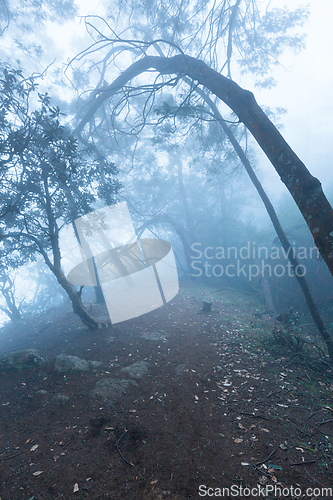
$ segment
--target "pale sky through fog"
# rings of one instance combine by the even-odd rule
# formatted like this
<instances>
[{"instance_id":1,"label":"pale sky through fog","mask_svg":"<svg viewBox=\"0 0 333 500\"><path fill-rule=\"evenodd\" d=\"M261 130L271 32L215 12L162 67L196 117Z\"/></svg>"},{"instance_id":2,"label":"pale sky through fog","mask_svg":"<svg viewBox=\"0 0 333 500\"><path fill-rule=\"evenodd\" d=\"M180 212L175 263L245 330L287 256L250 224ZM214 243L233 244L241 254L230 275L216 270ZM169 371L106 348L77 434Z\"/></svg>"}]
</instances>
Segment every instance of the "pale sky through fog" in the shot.
<instances>
[{"instance_id":1,"label":"pale sky through fog","mask_svg":"<svg viewBox=\"0 0 333 500\"><path fill-rule=\"evenodd\" d=\"M333 110L333 39L332 34L333 0L311 0L310 5L310 17L302 31L307 32L306 48L297 55L284 56L282 60L285 66L273 69L273 75L277 81L276 87L266 90L254 88L251 78L242 78L238 83L254 93L259 105L285 108L288 112L277 121L283 124L282 134L313 175L319 178L325 190L333 185L333 140L332 136ZM65 58L69 58L86 45L82 43L84 37L88 45L92 40L86 37L84 23L76 20L75 27L69 28L67 24L59 30L56 36ZM276 199L285 189L274 169L258 147L258 156L259 176L270 195ZM80 7L80 15L104 15L103 2L98 1L92 5L89 0L77 0ZM291 9L308 3L297 0L288 0L287 6ZM271 0L271 7L283 7L287 3L280 0Z\"/></svg>"},{"instance_id":2,"label":"pale sky through fog","mask_svg":"<svg viewBox=\"0 0 333 500\"><path fill-rule=\"evenodd\" d=\"M333 41L332 30L333 4L332 0L313 0L310 4L310 18L304 29L308 35L305 50L292 59L291 63L286 69L280 68L276 70L277 87L269 90L253 90L259 104L286 108L287 114L283 115L280 120L283 124L281 133L312 174L322 182L324 191L333 186ZM264 181L264 186L270 193L281 192L283 188L278 176L262 153L259 167L264 170L260 176ZM300 3L289 0L288 5L291 9Z\"/></svg>"}]
</instances>

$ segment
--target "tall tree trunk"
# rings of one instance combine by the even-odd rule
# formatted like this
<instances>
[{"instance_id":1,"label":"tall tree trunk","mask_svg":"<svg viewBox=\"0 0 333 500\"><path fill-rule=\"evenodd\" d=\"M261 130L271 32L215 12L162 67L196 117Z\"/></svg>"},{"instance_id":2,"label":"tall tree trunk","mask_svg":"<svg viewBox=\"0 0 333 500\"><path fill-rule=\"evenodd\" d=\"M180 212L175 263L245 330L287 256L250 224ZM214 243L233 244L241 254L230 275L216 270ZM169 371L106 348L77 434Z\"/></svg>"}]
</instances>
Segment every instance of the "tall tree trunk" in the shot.
<instances>
[{"instance_id":1,"label":"tall tree trunk","mask_svg":"<svg viewBox=\"0 0 333 500\"><path fill-rule=\"evenodd\" d=\"M181 156L178 152L170 152L169 150L169 155L174 161L177 167L177 174L178 184L180 195L182 202L186 220L187 230L189 234L190 239L190 243L192 243L194 238L193 231L193 224L192 215L189 208L187 196L185 187L183 179L183 164Z\"/></svg>"},{"instance_id":2,"label":"tall tree trunk","mask_svg":"<svg viewBox=\"0 0 333 500\"><path fill-rule=\"evenodd\" d=\"M173 57L145 56L132 64L102 92L96 95L89 104L86 112L76 128L76 132L79 137L84 127L94 115L98 108L108 99L114 95L130 81L135 77L150 69L154 69L161 74L176 74L180 77L187 76L208 89L232 109L249 130L269 159L293 197L310 229L316 245L333 275L333 210L322 190L319 180L313 177L257 103L252 93L243 89L234 82L223 76L208 66L204 62L189 56L182 54Z\"/></svg>"}]
</instances>

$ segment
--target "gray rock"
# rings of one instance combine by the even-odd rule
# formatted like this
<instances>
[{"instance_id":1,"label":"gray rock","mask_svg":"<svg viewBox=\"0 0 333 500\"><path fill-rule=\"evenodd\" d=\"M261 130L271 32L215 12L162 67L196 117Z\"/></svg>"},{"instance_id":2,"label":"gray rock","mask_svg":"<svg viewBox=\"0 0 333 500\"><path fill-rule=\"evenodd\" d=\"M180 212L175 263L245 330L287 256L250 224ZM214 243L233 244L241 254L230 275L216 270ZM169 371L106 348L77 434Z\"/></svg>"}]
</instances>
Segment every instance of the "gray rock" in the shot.
<instances>
[{"instance_id":1,"label":"gray rock","mask_svg":"<svg viewBox=\"0 0 333 500\"><path fill-rule=\"evenodd\" d=\"M100 398L110 405L114 402L116 398L126 391L128 387L137 387L137 384L133 380L123 379L107 378L98 381L95 386L95 387L91 393L92 397Z\"/></svg>"},{"instance_id":2,"label":"gray rock","mask_svg":"<svg viewBox=\"0 0 333 500\"><path fill-rule=\"evenodd\" d=\"M147 363L143 361L139 361L129 366L125 367L120 370L120 372L128 376L129 378L138 379L147 374L148 370Z\"/></svg>"},{"instance_id":3,"label":"gray rock","mask_svg":"<svg viewBox=\"0 0 333 500\"><path fill-rule=\"evenodd\" d=\"M69 397L63 394L59 393L60 394L56 394L53 396L51 401L54 403L59 404L65 404L69 399Z\"/></svg>"},{"instance_id":4,"label":"gray rock","mask_svg":"<svg viewBox=\"0 0 333 500\"><path fill-rule=\"evenodd\" d=\"M87 361L76 356L61 354L56 357L55 365L54 366L54 370L60 373L67 373L73 371L82 371L84 372L89 371L89 365Z\"/></svg>"},{"instance_id":5,"label":"gray rock","mask_svg":"<svg viewBox=\"0 0 333 500\"><path fill-rule=\"evenodd\" d=\"M157 332L144 333L143 336L146 340L166 340L168 334L162 330Z\"/></svg>"},{"instance_id":6,"label":"gray rock","mask_svg":"<svg viewBox=\"0 0 333 500\"><path fill-rule=\"evenodd\" d=\"M0 371L20 371L25 369L39 367L44 364L46 360L43 356L40 351L33 349L26 349L28 350L17 351L5 354L0 357Z\"/></svg>"}]
</instances>

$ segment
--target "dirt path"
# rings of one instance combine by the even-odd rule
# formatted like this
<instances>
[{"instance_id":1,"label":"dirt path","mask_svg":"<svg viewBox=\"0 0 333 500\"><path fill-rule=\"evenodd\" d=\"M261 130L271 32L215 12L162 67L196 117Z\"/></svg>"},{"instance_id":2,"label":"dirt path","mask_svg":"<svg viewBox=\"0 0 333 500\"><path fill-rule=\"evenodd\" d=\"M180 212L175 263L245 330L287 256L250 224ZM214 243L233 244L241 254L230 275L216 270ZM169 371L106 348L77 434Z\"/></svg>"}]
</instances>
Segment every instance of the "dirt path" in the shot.
<instances>
[{"instance_id":1,"label":"dirt path","mask_svg":"<svg viewBox=\"0 0 333 500\"><path fill-rule=\"evenodd\" d=\"M308 488L317 488L312 498L331 498L328 492L318 494L320 488L332 487L333 467L333 382L331 370L315 374L295 365L286 357L272 356L262 345L260 325L264 322L266 330L274 326L268 319L254 319L261 306L257 299L227 290L217 293L207 288L186 285L172 302L154 312L93 334L85 329L72 313L54 312L48 319L46 315L15 331L9 328L2 329L0 352L30 348L39 349L48 360L42 368L14 373L1 373L0 500L108 499L117 500L163 499L180 500L227 496L227 488L237 496L252 498L266 486L283 490L282 498L296 498L301 491L304 498L311 498ZM112 402L94 398L91 393L98 381L111 378L124 379L129 377L135 381ZM54 371L54 358L62 353L103 363L85 372L58 373ZM126 374L120 370L137 362L144 362L149 370L140 377ZM202 314L200 310L204 298L214 298L212 313ZM53 397L59 393L70 398L62 404ZM95 315L106 314L102 309L95 308ZM254 493L242 488L256 488ZM279 497L273 490L271 498Z\"/></svg>"}]
</instances>

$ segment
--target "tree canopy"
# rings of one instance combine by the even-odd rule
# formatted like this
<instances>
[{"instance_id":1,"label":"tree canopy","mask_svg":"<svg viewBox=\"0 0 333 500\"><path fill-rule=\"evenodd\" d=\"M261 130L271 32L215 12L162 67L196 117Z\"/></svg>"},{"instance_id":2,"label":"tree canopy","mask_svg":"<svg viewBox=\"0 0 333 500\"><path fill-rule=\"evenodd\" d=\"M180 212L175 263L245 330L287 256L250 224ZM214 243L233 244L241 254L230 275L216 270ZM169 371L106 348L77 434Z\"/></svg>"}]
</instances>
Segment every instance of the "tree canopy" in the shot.
<instances>
[{"instance_id":1,"label":"tree canopy","mask_svg":"<svg viewBox=\"0 0 333 500\"><path fill-rule=\"evenodd\" d=\"M0 190L1 216L0 227L3 251L16 252L23 260L36 259L36 255L40 254L49 268L72 299L77 302L82 314L85 314L79 301L79 297L74 288L66 279L61 270L61 255L59 245L59 235L62 225L73 223L74 219L90 211L99 203L111 204L115 202L120 185L115 176L117 172L116 166L105 158L97 160L87 151L80 150L76 140L69 129L60 123L60 108L52 106L50 96L38 92L38 84L33 77L25 78L21 70L9 70L5 68L2 75L0 93L1 116L0 127L0 144L2 185ZM88 325L96 326L94 322L87 318Z\"/></svg>"}]
</instances>

